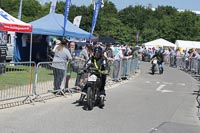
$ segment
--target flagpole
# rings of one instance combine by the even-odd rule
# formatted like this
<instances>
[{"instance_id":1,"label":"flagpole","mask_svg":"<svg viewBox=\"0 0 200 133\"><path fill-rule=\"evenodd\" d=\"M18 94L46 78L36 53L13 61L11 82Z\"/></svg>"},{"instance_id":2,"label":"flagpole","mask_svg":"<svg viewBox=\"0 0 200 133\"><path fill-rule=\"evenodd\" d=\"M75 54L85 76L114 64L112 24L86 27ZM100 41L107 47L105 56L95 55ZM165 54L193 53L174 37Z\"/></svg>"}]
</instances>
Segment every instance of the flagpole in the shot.
<instances>
[{"instance_id":1,"label":"flagpole","mask_svg":"<svg viewBox=\"0 0 200 133\"><path fill-rule=\"evenodd\" d=\"M18 13L18 19L21 20L22 8L22 6L23 0L21 0L20 3L20 5Z\"/></svg>"},{"instance_id":2,"label":"flagpole","mask_svg":"<svg viewBox=\"0 0 200 133\"><path fill-rule=\"evenodd\" d=\"M101 4L101 0L99 0L94 4L96 4L95 7L93 14L92 24L92 28L90 34L90 39L91 39L95 28L98 15L100 8Z\"/></svg>"},{"instance_id":3,"label":"flagpole","mask_svg":"<svg viewBox=\"0 0 200 133\"><path fill-rule=\"evenodd\" d=\"M65 8L64 17L64 24L63 35L64 37L65 33L67 23L69 10L71 2L71 0L66 0Z\"/></svg>"}]
</instances>

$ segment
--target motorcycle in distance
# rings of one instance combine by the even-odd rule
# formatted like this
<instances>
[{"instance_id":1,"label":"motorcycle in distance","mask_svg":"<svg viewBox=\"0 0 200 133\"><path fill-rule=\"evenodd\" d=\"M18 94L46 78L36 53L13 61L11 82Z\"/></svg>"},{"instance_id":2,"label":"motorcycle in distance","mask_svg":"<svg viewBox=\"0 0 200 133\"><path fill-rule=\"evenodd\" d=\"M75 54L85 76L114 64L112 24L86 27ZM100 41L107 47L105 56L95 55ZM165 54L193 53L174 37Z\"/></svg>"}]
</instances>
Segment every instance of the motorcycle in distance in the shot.
<instances>
[{"instance_id":1,"label":"motorcycle in distance","mask_svg":"<svg viewBox=\"0 0 200 133\"><path fill-rule=\"evenodd\" d=\"M89 64L89 68L88 66L87 69L83 69L84 73L88 73L88 77L86 83L86 88L87 86L86 92L86 96L83 100L87 101L84 103L86 103L86 107L88 110L92 110L95 105L100 106L98 107L103 108L104 104L104 99L105 101L104 97L100 97L99 93L100 81L101 80L98 75L102 74L98 69L94 67L94 64Z\"/></svg>"},{"instance_id":2,"label":"motorcycle in distance","mask_svg":"<svg viewBox=\"0 0 200 133\"><path fill-rule=\"evenodd\" d=\"M159 74L162 74L163 73L163 69L161 64L160 64L156 58L154 58L151 60L152 68L151 66L152 75L154 75L157 70L157 66L158 66Z\"/></svg>"}]
</instances>

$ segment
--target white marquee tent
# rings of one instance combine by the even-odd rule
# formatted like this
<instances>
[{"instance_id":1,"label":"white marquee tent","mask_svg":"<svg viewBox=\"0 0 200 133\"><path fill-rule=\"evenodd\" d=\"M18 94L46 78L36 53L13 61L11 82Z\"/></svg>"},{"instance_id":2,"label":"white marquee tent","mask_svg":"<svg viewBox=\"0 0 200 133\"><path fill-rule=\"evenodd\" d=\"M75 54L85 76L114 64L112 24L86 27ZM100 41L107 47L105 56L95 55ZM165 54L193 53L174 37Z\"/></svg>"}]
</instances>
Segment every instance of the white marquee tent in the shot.
<instances>
[{"instance_id":1,"label":"white marquee tent","mask_svg":"<svg viewBox=\"0 0 200 133\"><path fill-rule=\"evenodd\" d=\"M193 48L195 48L200 49L200 41L194 41L180 40L176 40L176 42L175 43L178 48L182 48L183 50L187 50Z\"/></svg>"},{"instance_id":2,"label":"white marquee tent","mask_svg":"<svg viewBox=\"0 0 200 133\"><path fill-rule=\"evenodd\" d=\"M164 39L160 38L161 39L157 39L143 44L146 48L152 48L155 47L153 48L164 47L172 47L176 48L176 45L175 44L168 41Z\"/></svg>"}]
</instances>

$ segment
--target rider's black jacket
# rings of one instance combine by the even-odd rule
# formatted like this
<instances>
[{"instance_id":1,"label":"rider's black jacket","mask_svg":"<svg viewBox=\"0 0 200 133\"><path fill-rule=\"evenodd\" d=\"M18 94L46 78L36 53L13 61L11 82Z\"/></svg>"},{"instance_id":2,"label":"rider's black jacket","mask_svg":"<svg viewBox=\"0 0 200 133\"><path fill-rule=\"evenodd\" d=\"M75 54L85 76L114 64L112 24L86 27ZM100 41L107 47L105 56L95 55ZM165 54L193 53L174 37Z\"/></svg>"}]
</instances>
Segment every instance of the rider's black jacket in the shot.
<instances>
[{"instance_id":1,"label":"rider's black jacket","mask_svg":"<svg viewBox=\"0 0 200 133\"><path fill-rule=\"evenodd\" d=\"M101 58L96 58L93 56L87 61L86 66L87 68L87 64L93 63L91 64L95 65L93 66L100 70L100 72L102 72L101 74L97 75L100 79L100 83L101 81L100 85L102 86L99 87L100 95L103 94L101 95L106 95L105 92L106 76L107 75L103 73L106 71L108 72L109 68L108 61L107 63L107 58L106 58L103 56L99 57ZM83 91L87 91L84 89L86 89L86 85L83 89Z\"/></svg>"},{"instance_id":2,"label":"rider's black jacket","mask_svg":"<svg viewBox=\"0 0 200 133\"><path fill-rule=\"evenodd\" d=\"M103 71L107 70L108 71L109 70L109 66L108 63L107 58L106 58L103 56L99 57L101 58L96 58L93 56L88 60L91 61L92 64L95 64L95 61L97 66L94 67L99 67L96 69L98 69L103 72Z\"/></svg>"},{"instance_id":3,"label":"rider's black jacket","mask_svg":"<svg viewBox=\"0 0 200 133\"><path fill-rule=\"evenodd\" d=\"M157 52L152 56L151 60L152 59L156 57L158 61L158 63L163 63L164 59L164 57L163 52Z\"/></svg>"}]
</instances>

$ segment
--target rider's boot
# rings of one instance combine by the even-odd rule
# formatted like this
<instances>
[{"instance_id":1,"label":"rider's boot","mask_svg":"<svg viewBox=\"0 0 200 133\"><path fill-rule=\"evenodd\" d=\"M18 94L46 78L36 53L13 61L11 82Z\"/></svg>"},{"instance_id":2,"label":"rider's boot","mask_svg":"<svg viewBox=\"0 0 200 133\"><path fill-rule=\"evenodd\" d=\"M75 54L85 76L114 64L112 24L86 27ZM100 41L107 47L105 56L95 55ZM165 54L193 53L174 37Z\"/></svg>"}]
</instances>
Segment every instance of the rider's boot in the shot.
<instances>
[{"instance_id":1,"label":"rider's boot","mask_svg":"<svg viewBox=\"0 0 200 133\"><path fill-rule=\"evenodd\" d=\"M85 98L86 95L85 94L81 94L81 95L78 101L79 104L83 104L83 102Z\"/></svg>"},{"instance_id":2,"label":"rider's boot","mask_svg":"<svg viewBox=\"0 0 200 133\"><path fill-rule=\"evenodd\" d=\"M99 107L102 108L106 105L104 103L105 99L105 95L100 95L100 100Z\"/></svg>"}]
</instances>

